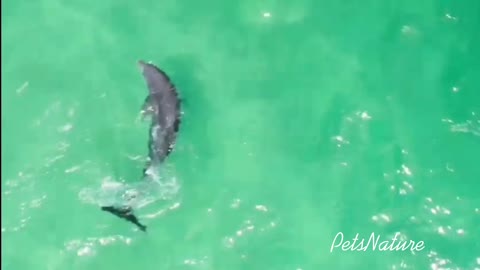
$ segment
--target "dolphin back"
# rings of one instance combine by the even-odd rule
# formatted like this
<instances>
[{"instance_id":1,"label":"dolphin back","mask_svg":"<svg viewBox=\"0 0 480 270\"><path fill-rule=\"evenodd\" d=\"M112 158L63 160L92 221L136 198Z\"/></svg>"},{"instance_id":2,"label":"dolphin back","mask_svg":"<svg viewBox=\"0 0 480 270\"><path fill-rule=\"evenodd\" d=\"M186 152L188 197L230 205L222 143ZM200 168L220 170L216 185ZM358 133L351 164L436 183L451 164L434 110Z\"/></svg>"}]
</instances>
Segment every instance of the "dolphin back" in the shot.
<instances>
[{"instance_id":1,"label":"dolphin back","mask_svg":"<svg viewBox=\"0 0 480 270\"><path fill-rule=\"evenodd\" d=\"M149 133L149 156L150 162L147 166L159 164L163 162L166 157L170 154L173 149L180 123L181 111L180 99L175 86L171 81L168 75L163 71L154 65L140 60L139 63L149 91L143 107L149 111L151 118L151 123Z\"/></svg>"}]
</instances>

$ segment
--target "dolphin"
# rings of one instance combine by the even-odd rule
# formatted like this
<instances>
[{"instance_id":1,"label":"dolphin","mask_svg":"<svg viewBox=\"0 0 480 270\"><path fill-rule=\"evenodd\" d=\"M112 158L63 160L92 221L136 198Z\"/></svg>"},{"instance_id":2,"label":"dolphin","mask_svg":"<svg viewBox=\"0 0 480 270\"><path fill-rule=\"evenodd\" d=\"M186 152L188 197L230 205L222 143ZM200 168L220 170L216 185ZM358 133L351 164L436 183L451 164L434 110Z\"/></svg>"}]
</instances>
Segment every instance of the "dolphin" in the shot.
<instances>
[{"instance_id":1,"label":"dolphin","mask_svg":"<svg viewBox=\"0 0 480 270\"><path fill-rule=\"evenodd\" d=\"M142 117L151 116L151 121L148 148L149 152L147 165L144 169L144 177L149 167L155 167L162 163L168 155L172 152L181 120L181 102L175 86L171 81L168 75L153 64L139 60L138 64L142 72L148 88L148 94L144 102L142 109Z\"/></svg>"},{"instance_id":2,"label":"dolphin","mask_svg":"<svg viewBox=\"0 0 480 270\"><path fill-rule=\"evenodd\" d=\"M175 86L171 81L167 74L151 63L147 63L139 59L138 64L141 70L148 89L148 94L143 104L141 113L143 118L149 116L151 120L148 145L148 160L146 165L143 170L143 177L146 178L150 168L157 168L167 157L172 152L180 125L181 111L181 102ZM101 209L133 223L143 231L146 231L147 227L139 222L137 217L133 214L133 210L128 206L102 206Z\"/></svg>"}]
</instances>

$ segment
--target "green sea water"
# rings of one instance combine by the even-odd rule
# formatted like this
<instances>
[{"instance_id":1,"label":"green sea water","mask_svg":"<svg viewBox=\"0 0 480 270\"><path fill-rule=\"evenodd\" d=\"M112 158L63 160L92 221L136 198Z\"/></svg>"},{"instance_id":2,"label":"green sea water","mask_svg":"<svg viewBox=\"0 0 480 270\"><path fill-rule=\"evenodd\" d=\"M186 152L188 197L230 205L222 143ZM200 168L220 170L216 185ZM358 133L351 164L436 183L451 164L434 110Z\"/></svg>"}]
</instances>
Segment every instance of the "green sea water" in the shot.
<instances>
[{"instance_id":1,"label":"green sea water","mask_svg":"<svg viewBox=\"0 0 480 270\"><path fill-rule=\"evenodd\" d=\"M2 254L2 270L103 269L247 269L256 270L379 269L480 269L480 2L471 0L377 1L300 0L296 1L255 0L237 1L130 1L54 0L20 1L2 1L1 95L2 99ZM136 61L141 59L155 63L169 74L182 97L182 121L176 146L161 172L161 185L142 189L141 173L147 153L148 123L137 118L147 91ZM142 191L136 213L149 230L145 234L128 222L101 211L98 206L125 191L127 186ZM394 238L424 243L423 250L381 251L370 246L362 251L343 248L333 239L341 232L346 240L369 238L373 232L382 241Z\"/></svg>"}]
</instances>

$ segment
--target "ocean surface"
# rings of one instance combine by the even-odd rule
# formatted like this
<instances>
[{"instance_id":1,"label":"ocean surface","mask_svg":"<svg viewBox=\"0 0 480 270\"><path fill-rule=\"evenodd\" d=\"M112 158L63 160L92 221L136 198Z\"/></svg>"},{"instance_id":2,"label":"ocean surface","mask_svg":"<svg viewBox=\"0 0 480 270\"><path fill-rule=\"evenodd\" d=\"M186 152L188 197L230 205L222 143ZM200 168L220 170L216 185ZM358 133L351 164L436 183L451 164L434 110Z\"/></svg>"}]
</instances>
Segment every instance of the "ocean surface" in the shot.
<instances>
[{"instance_id":1,"label":"ocean surface","mask_svg":"<svg viewBox=\"0 0 480 270\"><path fill-rule=\"evenodd\" d=\"M193 1L57 0L16 1L2 1L1 95L2 99L1 198L2 270L166 269L233 270L405 269L480 269L480 2L471 0L379 1L298 0ZM182 98L182 120L176 146L159 173L158 181L143 181L141 176L147 153L149 122L140 120L139 112L148 91L136 61L151 61L170 75ZM120 202L134 193L132 204L141 222L148 227L146 234L132 224L100 210L101 205ZM366 242L373 236L381 240L420 244L421 249L385 250ZM352 246L345 241L359 240Z\"/></svg>"}]
</instances>

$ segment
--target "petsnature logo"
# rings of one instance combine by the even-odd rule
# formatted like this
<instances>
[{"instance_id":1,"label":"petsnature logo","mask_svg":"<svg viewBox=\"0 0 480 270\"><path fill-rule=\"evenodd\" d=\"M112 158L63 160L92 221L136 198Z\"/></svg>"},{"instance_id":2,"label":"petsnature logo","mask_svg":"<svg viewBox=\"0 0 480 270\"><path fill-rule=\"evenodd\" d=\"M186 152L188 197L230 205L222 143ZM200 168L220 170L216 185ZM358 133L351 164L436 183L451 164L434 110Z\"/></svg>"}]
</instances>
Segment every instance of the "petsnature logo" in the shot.
<instances>
[{"instance_id":1,"label":"petsnature logo","mask_svg":"<svg viewBox=\"0 0 480 270\"><path fill-rule=\"evenodd\" d=\"M355 237L350 241L344 241L344 236L342 232L338 232L333 241L329 252L333 252L334 249L338 249L342 251L366 251L370 249L374 251L404 251L408 250L415 251L420 251L424 249L424 242L422 241L416 242L412 240L406 241L402 241L398 239L397 240L398 234L397 232L392 239L380 240L381 236L379 235L377 236L372 232L370 236L367 240L364 238L360 240L358 232Z\"/></svg>"}]
</instances>

